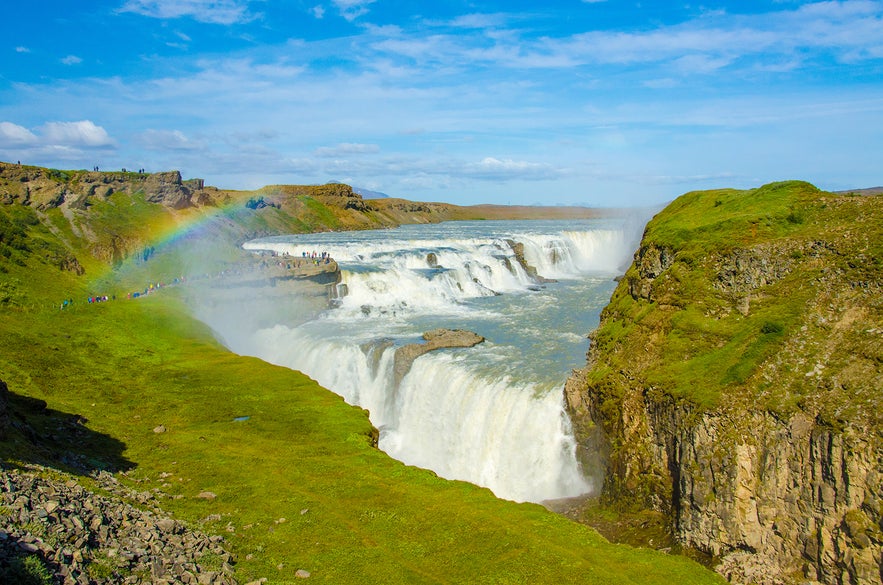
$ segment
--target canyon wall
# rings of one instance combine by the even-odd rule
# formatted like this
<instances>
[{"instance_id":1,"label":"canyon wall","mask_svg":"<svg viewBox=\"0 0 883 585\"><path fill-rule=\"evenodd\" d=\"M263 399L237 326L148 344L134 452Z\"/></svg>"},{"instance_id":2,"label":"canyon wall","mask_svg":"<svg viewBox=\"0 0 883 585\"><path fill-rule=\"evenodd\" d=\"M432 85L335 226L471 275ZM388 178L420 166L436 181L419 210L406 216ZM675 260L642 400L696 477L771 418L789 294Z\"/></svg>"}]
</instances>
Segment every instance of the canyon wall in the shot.
<instances>
[{"instance_id":1,"label":"canyon wall","mask_svg":"<svg viewBox=\"0 0 883 585\"><path fill-rule=\"evenodd\" d=\"M711 555L719 572L735 583L880 583L883 578L883 285L883 220L879 198L826 194L805 183L788 182L749 191L717 191L685 194L650 222L633 263L619 285L592 340L587 367L574 373L566 385L566 398L579 437L585 466L603 475L605 501L626 509L650 508L664 512L679 543Z\"/></svg>"}]
</instances>

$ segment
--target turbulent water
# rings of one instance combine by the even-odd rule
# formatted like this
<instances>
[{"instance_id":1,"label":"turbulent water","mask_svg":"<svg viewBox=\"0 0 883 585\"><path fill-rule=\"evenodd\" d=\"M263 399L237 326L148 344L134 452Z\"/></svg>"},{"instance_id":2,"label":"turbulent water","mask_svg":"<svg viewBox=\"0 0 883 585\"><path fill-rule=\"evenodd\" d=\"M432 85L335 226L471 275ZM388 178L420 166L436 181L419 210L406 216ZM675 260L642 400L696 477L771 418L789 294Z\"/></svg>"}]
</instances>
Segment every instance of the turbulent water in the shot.
<instances>
[{"instance_id":1,"label":"turbulent water","mask_svg":"<svg viewBox=\"0 0 883 585\"><path fill-rule=\"evenodd\" d=\"M593 489L577 465L575 444L563 401L563 383L572 368L584 365L588 334L597 324L599 315L637 244L640 225L611 220L581 220L577 221L455 222L373 231L284 236L248 242L245 249L273 251L299 257L304 253L327 252L340 264L342 278L333 307L287 323L280 312L279 323L225 337L232 350L303 371L350 402L368 409L373 424L380 429L380 448L401 461L433 470L443 477L468 481L490 488L497 496L518 501L540 501L583 494ZM437 350L419 357L396 388L393 373L393 355L396 347L420 341L423 332L440 327L471 330L485 337L487 342L471 348ZM558 282L537 283L516 260L511 242L523 244L525 261L544 277Z\"/></svg>"}]
</instances>

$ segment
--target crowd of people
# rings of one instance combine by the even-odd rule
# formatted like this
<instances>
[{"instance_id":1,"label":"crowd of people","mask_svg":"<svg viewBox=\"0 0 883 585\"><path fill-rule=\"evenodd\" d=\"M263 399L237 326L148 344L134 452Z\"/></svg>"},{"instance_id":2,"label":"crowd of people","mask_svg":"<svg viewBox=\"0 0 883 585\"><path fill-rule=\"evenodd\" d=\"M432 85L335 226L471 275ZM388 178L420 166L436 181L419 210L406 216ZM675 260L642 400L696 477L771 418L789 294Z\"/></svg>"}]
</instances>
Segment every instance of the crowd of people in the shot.
<instances>
[{"instance_id":1,"label":"crowd of people","mask_svg":"<svg viewBox=\"0 0 883 585\"><path fill-rule=\"evenodd\" d=\"M329 264L331 261L331 257L329 253L325 252L317 253L315 250L310 253L305 251L302 253L302 257L306 259L310 259L315 265L324 264Z\"/></svg>"}]
</instances>

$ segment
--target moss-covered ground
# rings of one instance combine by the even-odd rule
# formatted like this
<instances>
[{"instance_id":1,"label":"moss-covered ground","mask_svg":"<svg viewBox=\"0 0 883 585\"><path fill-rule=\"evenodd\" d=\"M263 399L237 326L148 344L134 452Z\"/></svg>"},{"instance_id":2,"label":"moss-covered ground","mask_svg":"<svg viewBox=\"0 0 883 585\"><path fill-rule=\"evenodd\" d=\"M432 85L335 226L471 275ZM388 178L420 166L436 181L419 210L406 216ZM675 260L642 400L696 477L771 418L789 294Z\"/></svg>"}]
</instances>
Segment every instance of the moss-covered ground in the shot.
<instances>
[{"instance_id":1,"label":"moss-covered ground","mask_svg":"<svg viewBox=\"0 0 883 585\"><path fill-rule=\"evenodd\" d=\"M827 194L804 182L790 181L744 191L724 190L689 193L677 199L648 224L642 245L667 251L671 263L652 281L649 299L631 294L628 284L646 280L633 265L613 297L594 336L594 355L603 356L588 374L589 383L619 400L613 373L627 370L647 389L706 410L736 400L786 416L800 408L837 426L841 420L881 427L883 407L879 392L883 354L879 331L883 320L883 211L879 197Z\"/></svg>"}]
</instances>

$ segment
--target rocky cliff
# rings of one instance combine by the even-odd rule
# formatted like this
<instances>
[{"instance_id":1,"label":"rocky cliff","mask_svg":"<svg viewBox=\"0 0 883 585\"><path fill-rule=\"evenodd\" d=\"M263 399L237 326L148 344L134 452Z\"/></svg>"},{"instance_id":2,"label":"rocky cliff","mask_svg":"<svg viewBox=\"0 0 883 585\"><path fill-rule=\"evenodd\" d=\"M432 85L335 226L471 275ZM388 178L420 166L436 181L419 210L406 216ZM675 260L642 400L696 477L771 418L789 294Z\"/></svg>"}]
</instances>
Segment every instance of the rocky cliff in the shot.
<instances>
[{"instance_id":1,"label":"rocky cliff","mask_svg":"<svg viewBox=\"0 0 883 585\"><path fill-rule=\"evenodd\" d=\"M179 171L151 173L82 171L63 171L38 167L0 163L0 202L7 204L15 202L33 206L40 210L63 207L82 210L99 201L105 201L116 192L128 193L143 192L147 201L160 204L173 209L181 209L198 205L215 204L210 193L217 193L217 189L210 188L206 190L201 179L183 181Z\"/></svg>"},{"instance_id":2,"label":"rocky cliff","mask_svg":"<svg viewBox=\"0 0 883 585\"><path fill-rule=\"evenodd\" d=\"M715 557L718 571L735 583L880 583L883 578L883 307L883 206L877 197L826 194L805 183L788 182L752 190L691 193L679 198L649 223L633 263L619 285L592 340L587 367L568 379L566 394L587 467L604 473L604 499L625 508L652 508L666 514L677 541Z\"/></svg>"}]
</instances>

